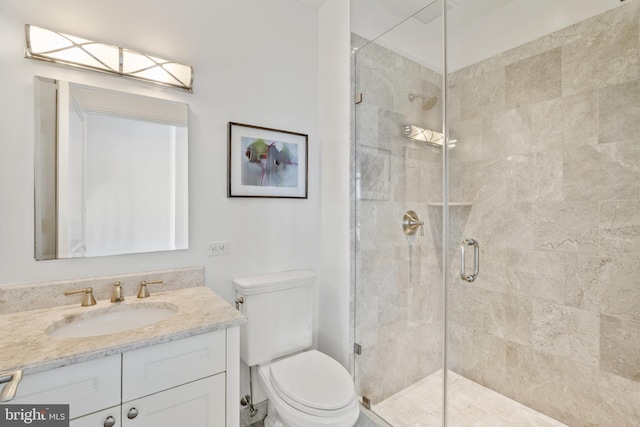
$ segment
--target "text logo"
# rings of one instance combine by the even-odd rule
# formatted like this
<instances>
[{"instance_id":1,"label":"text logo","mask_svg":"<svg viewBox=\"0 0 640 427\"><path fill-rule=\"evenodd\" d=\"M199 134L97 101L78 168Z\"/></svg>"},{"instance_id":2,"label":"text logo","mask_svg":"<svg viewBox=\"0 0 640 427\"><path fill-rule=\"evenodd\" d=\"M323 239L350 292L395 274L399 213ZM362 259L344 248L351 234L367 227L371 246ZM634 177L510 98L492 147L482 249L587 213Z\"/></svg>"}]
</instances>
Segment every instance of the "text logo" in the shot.
<instances>
[{"instance_id":1,"label":"text logo","mask_svg":"<svg viewBox=\"0 0 640 427\"><path fill-rule=\"evenodd\" d=\"M0 427L13 427L22 426L45 427L69 427L69 405L21 405L11 404L9 405L0 405Z\"/></svg>"}]
</instances>

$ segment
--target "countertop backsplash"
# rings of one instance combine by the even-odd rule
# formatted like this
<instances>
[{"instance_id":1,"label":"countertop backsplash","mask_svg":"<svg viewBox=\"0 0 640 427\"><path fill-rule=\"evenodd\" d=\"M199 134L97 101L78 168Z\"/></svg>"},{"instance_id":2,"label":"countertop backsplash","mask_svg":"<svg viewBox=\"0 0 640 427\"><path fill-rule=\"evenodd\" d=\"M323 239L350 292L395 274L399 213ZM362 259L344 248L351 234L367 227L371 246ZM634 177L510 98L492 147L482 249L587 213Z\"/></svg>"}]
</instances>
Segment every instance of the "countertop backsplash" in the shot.
<instances>
[{"instance_id":1,"label":"countertop backsplash","mask_svg":"<svg viewBox=\"0 0 640 427\"><path fill-rule=\"evenodd\" d=\"M160 270L145 272L93 277L76 279L38 282L9 285L0 288L0 315L5 314L68 305L76 303L81 304L82 294L65 296L64 291L92 287L94 296L98 300L110 299L114 282L121 282L124 297L137 296L141 281L163 280L162 285L152 285L148 286L150 293L154 292L181 289L204 285L204 266L173 269Z\"/></svg>"}]
</instances>

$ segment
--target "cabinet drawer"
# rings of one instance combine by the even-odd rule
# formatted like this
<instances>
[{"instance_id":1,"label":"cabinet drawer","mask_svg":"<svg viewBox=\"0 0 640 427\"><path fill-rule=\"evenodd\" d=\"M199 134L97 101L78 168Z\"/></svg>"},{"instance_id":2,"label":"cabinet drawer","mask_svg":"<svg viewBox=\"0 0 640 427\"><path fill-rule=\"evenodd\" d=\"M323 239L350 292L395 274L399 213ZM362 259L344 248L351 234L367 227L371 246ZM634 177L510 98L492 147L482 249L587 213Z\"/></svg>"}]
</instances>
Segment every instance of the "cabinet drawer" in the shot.
<instances>
[{"instance_id":1,"label":"cabinet drawer","mask_svg":"<svg viewBox=\"0 0 640 427\"><path fill-rule=\"evenodd\" d=\"M24 376L19 385L15 399L7 403L24 404L70 404L70 419L120 404L120 383L121 355L115 355L100 359L68 366L30 375Z\"/></svg>"},{"instance_id":2,"label":"cabinet drawer","mask_svg":"<svg viewBox=\"0 0 640 427\"><path fill-rule=\"evenodd\" d=\"M201 427L225 427L225 373L206 378L123 404L122 411L122 421L123 427L174 427L178 426ZM134 417L128 418L135 413Z\"/></svg>"},{"instance_id":3,"label":"cabinet drawer","mask_svg":"<svg viewBox=\"0 0 640 427\"><path fill-rule=\"evenodd\" d=\"M121 406L117 406L102 411L87 415L71 420L68 427L104 427L108 417L113 417L114 422L113 427L122 427L121 416Z\"/></svg>"},{"instance_id":4,"label":"cabinet drawer","mask_svg":"<svg viewBox=\"0 0 640 427\"><path fill-rule=\"evenodd\" d=\"M225 371L226 359L226 331L222 330L129 352L123 354L122 388L123 392L122 401L125 402L212 375Z\"/></svg>"}]
</instances>

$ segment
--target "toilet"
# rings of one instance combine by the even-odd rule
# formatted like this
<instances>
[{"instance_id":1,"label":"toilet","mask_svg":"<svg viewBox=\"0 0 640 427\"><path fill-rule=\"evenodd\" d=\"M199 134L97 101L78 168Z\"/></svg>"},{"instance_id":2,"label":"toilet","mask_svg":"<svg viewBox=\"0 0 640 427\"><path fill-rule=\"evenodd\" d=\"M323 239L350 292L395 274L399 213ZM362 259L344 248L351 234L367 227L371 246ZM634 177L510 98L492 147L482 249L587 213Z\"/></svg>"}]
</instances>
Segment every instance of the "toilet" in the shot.
<instances>
[{"instance_id":1,"label":"toilet","mask_svg":"<svg viewBox=\"0 0 640 427\"><path fill-rule=\"evenodd\" d=\"M283 272L237 278L233 280L241 311L248 317L248 322L240 328L240 352L242 361L250 367L257 367L258 380L268 396L268 414L264 425L268 427L353 427L359 415L359 404L350 374L340 363L319 351L311 349L314 312L314 285L318 274L309 270L295 270Z\"/></svg>"}]
</instances>

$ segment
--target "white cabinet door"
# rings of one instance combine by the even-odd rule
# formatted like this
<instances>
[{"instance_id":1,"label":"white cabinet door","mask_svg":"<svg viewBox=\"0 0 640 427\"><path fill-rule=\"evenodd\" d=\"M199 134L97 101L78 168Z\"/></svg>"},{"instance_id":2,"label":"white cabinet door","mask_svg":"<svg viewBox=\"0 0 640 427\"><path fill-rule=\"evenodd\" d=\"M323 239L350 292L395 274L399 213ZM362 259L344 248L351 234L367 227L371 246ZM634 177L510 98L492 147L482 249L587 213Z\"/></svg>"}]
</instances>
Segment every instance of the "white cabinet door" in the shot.
<instances>
[{"instance_id":1,"label":"white cabinet door","mask_svg":"<svg viewBox=\"0 0 640 427\"><path fill-rule=\"evenodd\" d=\"M224 427L225 423L225 374L222 373L148 396L122 404L122 427Z\"/></svg>"},{"instance_id":2,"label":"white cabinet door","mask_svg":"<svg viewBox=\"0 0 640 427\"><path fill-rule=\"evenodd\" d=\"M223 372L226 364L226 330L221 330L129 352L123 354L122 379L122 401L125 402L158 392L173 387Z\"/></svg>"},{"instance_id":3,"label":"white cabinet door","mask_svg":"<svg viewBox=\"0 0 640 427\"><path fill-rule=\"evenodd\" d=\"M16 404L70 404L70 419L121 404L121 355L116 355L24 376L19 385L15 399L7 403Z\"/></svg>"},{"instance_id":4,"label":"white cabinet door","mask_svg":"<svg viewBox=\"0 0 640 427\"><path fill-rule=\"evenodd\" d=\"M69 422L69 427L107 427L111 426L116 427L122 427L121 418L121 406L117 406L105 410L74 419Z\"/></svg>"}]
</instances>

